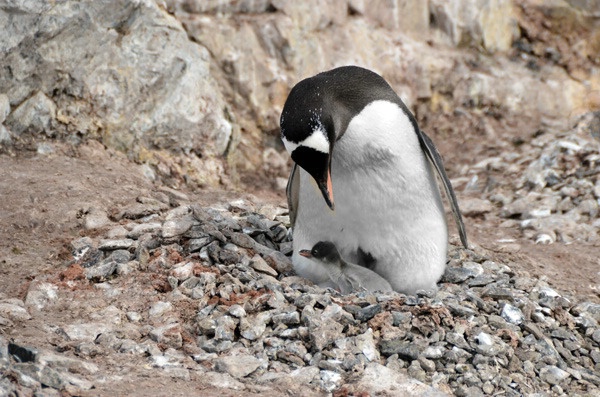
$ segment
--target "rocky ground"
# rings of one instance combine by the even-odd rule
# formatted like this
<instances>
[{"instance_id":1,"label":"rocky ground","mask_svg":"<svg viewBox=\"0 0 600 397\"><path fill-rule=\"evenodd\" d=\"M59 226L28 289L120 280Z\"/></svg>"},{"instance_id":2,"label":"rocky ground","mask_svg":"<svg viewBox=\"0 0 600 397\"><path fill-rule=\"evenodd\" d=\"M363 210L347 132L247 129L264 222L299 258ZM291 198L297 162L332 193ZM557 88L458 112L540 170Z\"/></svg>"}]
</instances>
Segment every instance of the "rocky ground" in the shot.
<instances>
[{"instance_id":1,"label":"rocky ground","mask_svg":"<svg viewBox=\"0 0 600 397\"><path fill-rule=\"evenodd\" d=\"M395 7L366 7L363 1L114 1L114 7L99 7L97 1L16 2L0 10L0 19L10 21L0 35L1 65L0 90L0 396L275 396L476 395L591 396L600 395L600 103L598 71L600 47L598 1L470 0L463 2L381 2ZM298 79L338 65L353 63L379 70L414 112L421 128L438 144L465 218L471 249L460 249L452 221L448 267L436 293L341 296L294 276L288 257L291 243L283 188L290 163L278 137L278 118L289 89Z\"/></svg>"},{"instance_id":2,"label":"rocky ground","mask_svg":"<svg viewBox=\"0 0 600 397\"><path fill-rule=\"evenodd\" d=\"M370 395L597 395L600 391L600 317L598 244L598 200L600 196L598 114L588 113L569 132L525 134L521 141L504 136L514 147L489 156L477 151L478 140L456 152L449 143L437 138L455 184L470 236L471 249L461 249L453 235L448 268L435 294L424 293L414 297L395 294L372 295L361 293L346 296L318 288L294 275L287 255L291 246L287 213L282 192L256 188L252 191L176 190L149 180L143 168L95 142L73 147L51 141L38 146L38 152L0 156L2 203L0 225L2 286L0 292L0 395L215 395L305 395L365 396Z\"/></svg>"}]
</instances>

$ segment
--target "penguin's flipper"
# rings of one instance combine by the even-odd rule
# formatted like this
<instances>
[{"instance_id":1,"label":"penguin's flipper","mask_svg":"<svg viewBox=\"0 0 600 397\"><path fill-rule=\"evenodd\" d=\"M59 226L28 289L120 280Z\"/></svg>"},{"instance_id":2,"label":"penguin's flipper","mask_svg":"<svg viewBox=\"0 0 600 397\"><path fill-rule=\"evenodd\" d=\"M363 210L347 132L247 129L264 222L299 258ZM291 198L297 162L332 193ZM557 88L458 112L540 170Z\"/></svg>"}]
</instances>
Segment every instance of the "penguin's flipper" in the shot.
<instances>
[{"instance_id":1,"label":"penguin's flipper","mask_svg":"<svg viewBox=\"0 0 600 397\"><path fill-rule=\"evenodd\" d=\"M466 231L456 197L452 186L445 170L442 159L433 142L423 131L418 130L418 134L421 146L442 181L446 194L450 203L454 218L458 228L460 239L464 247L468 249L468 245Z\"/></svg>"},{"instance_id":2,"label":"penguin's flipper","mask_svg":"<svg viewBox=\"0 0 600 397\"><path fill-rule=\"evenodd\" d=\"M295 162L292 167L286 188L286 193L287 197L289 214L291 226L293 229L298 211L299 197L300 179L300 175L298 167Z\"/></svg>"}]
</instances>

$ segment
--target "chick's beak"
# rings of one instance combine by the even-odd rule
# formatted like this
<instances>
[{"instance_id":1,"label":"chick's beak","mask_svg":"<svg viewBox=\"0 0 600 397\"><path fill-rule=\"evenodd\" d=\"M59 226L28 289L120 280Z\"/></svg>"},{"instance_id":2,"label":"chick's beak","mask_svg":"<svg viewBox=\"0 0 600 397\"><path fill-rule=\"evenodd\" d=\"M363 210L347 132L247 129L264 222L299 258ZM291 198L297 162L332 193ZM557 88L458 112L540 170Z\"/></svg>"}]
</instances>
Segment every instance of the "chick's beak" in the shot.
<instances>
[{"instance_id":1,"label":"chick's beak","mask_svg":"<svg viewBox=\"0 0 600 397\"><path fill-rule=\"evenodd\" d=\"M312 255L310 250L300 250L299 252L299 256L300 255L307 258L312 258Z\"/></svg>"}]
</instances>

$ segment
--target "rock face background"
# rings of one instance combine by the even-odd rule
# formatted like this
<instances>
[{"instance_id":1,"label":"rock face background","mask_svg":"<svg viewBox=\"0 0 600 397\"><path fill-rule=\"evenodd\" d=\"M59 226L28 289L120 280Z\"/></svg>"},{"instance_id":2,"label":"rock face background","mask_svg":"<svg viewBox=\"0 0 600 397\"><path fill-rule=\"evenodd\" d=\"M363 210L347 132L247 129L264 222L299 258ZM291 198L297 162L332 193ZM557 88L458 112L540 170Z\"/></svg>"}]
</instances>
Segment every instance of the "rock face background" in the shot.
<instances>
[{"instance_id":1,"label":"rock face background","mask_svg":"<svg viewBox=\"0 0 600 397\"><path fill-rule=\"evenodd\" d=\"M423 127L436 135L439 118L459 111L476 119L484 112L493 112L516 128L525 122L544 123L555 130L565 129L577 115L600 108L600 76L598 68L600 50L599 7L598 1L474 0L455 1L381 0L370 2L356 0L304 1L127 1L11 1L0 4L0 50L3 55L0 61L0 141L5 151L21 147L38 147L43 140L58 138L75 144L92 138L121 151L145 167L149 178L213 186L251 176L286 177L286 158L278 141L278 118L289 89L301 79L336 66L355 64L376 70L389 81L421 121ZM437 140L453 139L443 135Z\"/></svg>"}]
</instances>

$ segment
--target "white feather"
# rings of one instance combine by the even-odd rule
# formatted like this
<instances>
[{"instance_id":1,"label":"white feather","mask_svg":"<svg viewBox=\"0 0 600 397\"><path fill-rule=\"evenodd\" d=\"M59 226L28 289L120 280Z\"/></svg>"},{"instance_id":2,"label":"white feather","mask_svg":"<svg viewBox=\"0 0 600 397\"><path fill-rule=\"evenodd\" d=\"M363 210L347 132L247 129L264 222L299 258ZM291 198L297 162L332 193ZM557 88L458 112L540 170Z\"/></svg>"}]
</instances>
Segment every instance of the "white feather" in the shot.
<instances>
[{"instance_id":1,"label":"white feather","mask_svg":"<svg viewBox=\"0 0 600 397\"><path fill-rule=\"evenodd\" d=\"M316 242L326 240L334 242L342 256L355 263L358 247L378 260L374 271L386 279L397 292L413 293L418 289L434 289L444 270L447 250L447 227L441 198L432 169L419 144L417 135L408 117L396 104L386 101L376 101L371 103L352 119L344 135L335 144L332 156L332 180L335 212L328 208L312 177L301 169L298 212L294 233L294 249L293 260L297 273L318 283L327 283L329 278L325 269L314 262L298 255L298 250L311 248Z\"/></svg>"}]
</instances>

